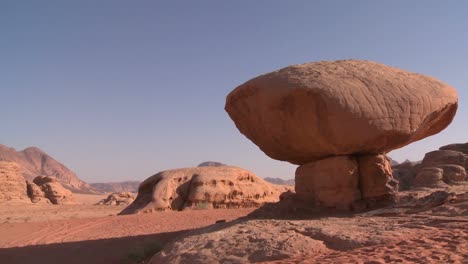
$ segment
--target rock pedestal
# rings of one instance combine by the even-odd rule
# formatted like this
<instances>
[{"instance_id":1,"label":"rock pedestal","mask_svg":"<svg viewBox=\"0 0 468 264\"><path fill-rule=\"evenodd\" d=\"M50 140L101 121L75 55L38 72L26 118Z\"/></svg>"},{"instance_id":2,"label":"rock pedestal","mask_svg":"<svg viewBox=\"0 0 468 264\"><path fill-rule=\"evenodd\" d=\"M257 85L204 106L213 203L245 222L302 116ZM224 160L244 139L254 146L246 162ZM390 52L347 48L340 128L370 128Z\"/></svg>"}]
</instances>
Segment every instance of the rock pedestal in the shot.
<instances>
[{"instance_id":1,"label":"rock pedestal","mask_svg":"<svg viewBox=\"0 0 468 264\"><path fill-rule=\"evenodd\" d=\"M296 186L296 192L303 200L310 201L311 205L318 206L343 208L348 206L355 201L360 199L361 195L359 188L359 183L358 164L355 158L351 156L337 156L313 162L311 162L298 167L295 178Z\"/></svg>"},{"instance_id":2,"label":"rock pedestal","mask_svg":"<svg viewBox=\"0 0 468 264\"><path fill-rule=\"evenodd\" d=\"M324 159L302 165L296 170L296 194L313 206L324 207L333 207L343 209L348 209L357 201L362 200L366 202L368 207L372 207L378 204L385 204L394 200L394 196L398 190L398 182L393 178L390 163L390 159L384 155L366 155L362 156L337 156Z\"/></svg>"}]
</instances>

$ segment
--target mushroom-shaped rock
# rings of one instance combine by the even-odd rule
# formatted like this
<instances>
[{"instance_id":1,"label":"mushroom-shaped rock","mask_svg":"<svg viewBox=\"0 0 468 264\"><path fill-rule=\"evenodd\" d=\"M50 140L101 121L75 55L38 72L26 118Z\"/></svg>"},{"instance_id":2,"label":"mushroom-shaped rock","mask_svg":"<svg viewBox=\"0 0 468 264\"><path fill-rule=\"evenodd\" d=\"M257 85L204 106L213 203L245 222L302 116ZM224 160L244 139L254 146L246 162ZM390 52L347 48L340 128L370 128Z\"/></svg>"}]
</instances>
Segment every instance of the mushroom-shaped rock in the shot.
<instances>
[{"instance_id":1,"label":"mushroom-shaped rock","mask_svg":"<svg viewBox=\"0 0 468 264\"><path fill-rule=\"evenodd\" d=\"M225 108L240 131L257 145L270 157L300 165L309 162L331 156L361 153L385 153L439 132L449 125L456 113L458 102L457 92L451 87L431 77L409 72L370 61L350 60L328 61L290 66L255 78L239 86L228 95Z\"/></svg>"},{"instance_id":2,"label":"mushroom-shaped rock","mask_svg":"<svg viewBox=\"0 0 468 264\"><path fill-rule=\"evenodd\" d=\"M388 152L437 133L450 124L458 107L458 93L450 86L434 78L369 61L355 60L343 60L341 61L327 61L290 66L252 79L236 88L227 96L225 109L240 131L270 157L296 164L301 165L296 172L296 192L302 197L308 197L310 204L338 207L349 207L358 199L365 200L368 207L392 201L398 188L398 184L393 178L389 159L384 155Z\"/></svg>"},{"instance_id":3,"label":"mushroom-shaped rock","mask_svg":"<svg viewBox=\"0 0 468 264\"><path fill-rule=\"evenodd\" d=\"M267 182L249 171L237 167L225 166L219 167L200 167L177 169L159 172L146 180L140 185L137 197L133 203L122 211L121 214L144 213L159 211L193 209L228 208L256 207L268 202L275 202L279 201L280 194L291 188L275 185Z\"/></svg>"}]
</instances>

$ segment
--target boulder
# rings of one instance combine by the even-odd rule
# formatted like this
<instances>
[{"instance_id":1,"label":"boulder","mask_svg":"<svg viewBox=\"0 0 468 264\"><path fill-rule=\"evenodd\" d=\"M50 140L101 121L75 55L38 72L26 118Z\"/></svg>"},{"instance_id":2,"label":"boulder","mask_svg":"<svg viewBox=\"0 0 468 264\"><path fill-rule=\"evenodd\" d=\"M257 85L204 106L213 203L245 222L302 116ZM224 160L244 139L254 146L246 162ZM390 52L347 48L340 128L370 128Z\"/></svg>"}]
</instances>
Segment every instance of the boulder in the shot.
<instances>
[{"instance_id":1,"label":"boulder","mask_svg":"<svg viewBox=\"0 0 468 264\"><path fill-rule=\"evenodd\" d=\"M25 180L20 173L20 167L16 163L12 162L8 162L0 161L0 202L30 202L26 192L26 184Z\"/></svg>"},{"instance_id":2,"label":"boulder","mask_svg":"<svg viewBox=\"0 0 468 264\"><path fill-rule=\"evenodd\" d=\"M359 179L358 164L356 159L349 156L337 156L301 165L297 168L295 181L296 185L295 189L298 196L307 201L312 205L319 207L324 207L349 208L351 204L361 198L361 194L359 190Z\"/></svg>"},{"instance_id":3,"label":"boulder","mask_svg":"<svg viewBox=\"0 0 468 264\"><path fill-rule=\"evenodd\" d=\"M47 199L53 204L64 204L73 203L72 191L64 188L56 178L48 176L37 176L32 182L37 185L42 191Z\"/></svg>"},{"instance_id":4,"label":"boulder","mask_svg":"<svg viewBox=\"0 0 468 264\"><path fill-rule=\"evenodd\" d=\"M279 186L268 183L254 174L246 170L237 167L224 166L220 167L203 167L187 168L164 171L157 173L146 180L140 185L137 197L133 203L122 211L121 214L144 213L157 211L176 210L195 209L228 208L256 207L268 202L277 202L281 193L290 189L292 189L284 186Z\"/></svg>"},{"instance_id":5,"label":"boulder","mask_svg":"<svg viewBox=\"0 0 468 264\"><path fill-rule=\"evenodd\" d=\"M426 167L422 169L421 169L414 179L413 184L414 187L439 188L448 186L443 182L443 171L441 168L433 167Z\"/></svg>"},{"instance_id":6,"label":"boulder","mask_svg":"<svg viewBox=\"0 0 468 264\"><path fill-rule=\"evenodd\" d=\"M96 205L128 205L132 203L135 199L135 195L133 193L129 192L118 192L110 194L106 199L104 199L100 200Z\"/></svg>"},{"instance_id":7,"label":"boulder","mask_svg":"<svg viewBox=\"0 0 468 264\"><path fill-rule=\"evenodd\" d=\"M448 184L465 181L467 174L465 168L461 166L452 164L446 164L437 166L439 168L443 170L443 181Z\"/></svg>"},{"instance_id":8,"label":"boulder","mask_svg":"<svg viewBox=\"0 0 468 264\"><path fill-rule=\"evenodd\" d=\"M457 92L450 86L434 78L410 72L369 61L355 60L344 60L340 61L327 61L290 66L255 78L239 86L227 96L225 109L240 131L263 150L271 158L301 165L331 156L386 153L421 139L438 133L450 124L457 110L458 100Z\"/></svg>"},{"instance_id":9,"label":"boulder","mask_svg":"<svg viewBox=\"0 0 468 264\"><path fill-rule=\"evenodd\" d=\"M468 142L466 143L462 143L452 144L440 147L439 150L449 150L461 152L467 155L468 155Z\"/></svg>"},{"instance_id":10,"label":"boulder","mask_svg":"<svg viewBox=\"0 0 468 264\"><path fill-rule=\"evenodd\" d=\"M426 153L424 158L422 162L422 167L435 167L439 165L448 164L458 165L464 167L465 167L466 163L468 159L468 155L465 154L461 152L450 150L435 150L437 151L433 151Z\"/></svg>"}]
</instances>

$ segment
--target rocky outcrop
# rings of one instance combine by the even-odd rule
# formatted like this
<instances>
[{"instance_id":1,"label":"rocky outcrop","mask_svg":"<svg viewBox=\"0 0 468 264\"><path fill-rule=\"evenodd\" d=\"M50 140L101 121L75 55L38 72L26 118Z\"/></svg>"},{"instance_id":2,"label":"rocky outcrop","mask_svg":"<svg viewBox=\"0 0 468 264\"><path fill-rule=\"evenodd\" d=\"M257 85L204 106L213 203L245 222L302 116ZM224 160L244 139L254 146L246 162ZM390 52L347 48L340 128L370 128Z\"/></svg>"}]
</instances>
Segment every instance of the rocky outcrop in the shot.
<instances>
[{"instance_id":1,"label":"rocky outcrop","mask_svg":"<svg viewBox=\"0 0 468 264\"><path fill-rule=\"evenodd\" d=\"M108 196L107 198L102 200L95 204L98 205L118 205L116 206L123 205L128 205L132 203L135 199L135 195L133 193L129 192L116 192L118 193L113 193Z\"/></svg>"},{"instance_id":2,"label":"rocky outcrop","mask_svg":"<svg viewBox=\"0 0 468 264\"><path fill-rule=\"evenodd\" d=\"M30 202L26 192L26 184L25 180L20 173L20 168L16 163L12 162L8 162L0 161L0 202Z\"/></svg>"},{"instance_id":3,"label":"rocky outcrop","mask_svg":"<svg viewBox=\"0 0 468 264\"><path fill-rule=\"evenodd\" d=\"M126 181L122 182L118 182L98 183L91 183L90 186L98 191L106 193L125 192L129 192L136 193L138 192L138 188L141 183L141 181Z\"/></svg>"},{"instance_id":4,"label":"rocky outcrop","mask_svg":"<svg viewBox=\"0 0 468 264\"><path fill-rule=\"evenodd\" d=\"M27 148L21 151L17 151L4 145L0 145L0 161L9 161L17 163L21 169L21 175L27 180L33 180L36 176L41 175L50 176L55 178L65 187L74 191L88 193L94 193L95 191L86 183L78 178L76 174L59 162L38 148L34 147Z\"/></svg>"},{"instance_id":5,"label":"rocky outcrop","mask_svg":"<svg viewBox=\"0 0 468 264\"><path fill-rule=\"evenodd\" d=\"M435 167L426 167L422 169L421 169L416 176L413 182L413 186L416 187L421 187L436 188L445 187L446 185L443 181L443 170L439 168Z\"/></svg>"},{"instance_id":6,"label":"rocky outcrop","mask_svg":"<svg viewBox=\"0 0 468 264\"><path fill-rule=\"evenodd\" d=\"M45 194L39 186L34 183L30 181L27 181L27 192L29 197L33 203L42 203L40 202L46 203L50 203L50 199L49 201L45 196Z\"/></svg>"},{"instance_id":7,"label":"rocky outcrop","mask_svg":"<svg viewBox=\"0 0 468 264\"><path fill-rule=\"evenodd\" d=\"M449 125L455 115L458 105L457 92L451 87L431 77L409 72L369 61L346 60L344 61L328 61L290 66L255 78L239 86L227 96L225 109L240 131L270 157L300 165L296 172L296 191L301 198L308 197L310 204L331 207L350 207L361 198L369 205L377 203L387 203L393 200L398 186L392 175L390 160L384 155L388 152L439 132Z\"/></svg>"},{"instance_id":8,"label":"rocky outcrop","mask_svg":"<svg viewBox=\"0 0 468 264\"><path fill-rule=\"evenodd\" d=\"M37 185L44 194L43 196L49 200L53 204L66 204L73 203L73 199L72 192L69 190L64 188L57 179L47 176L38 176L33 180L33 184ZM31 186L30 189L37 193L37 188ZM39 195L34 197L40 197Z\"/></svg>"},{"instance_id":9,"label":"rocky outcrop","mask_svg":"<svg viewBox=\"0 0 468 264\"><path fill-rule=\"evenodd\" d=\"M449 150L461 152L467 155L468 155L468 142L466 143L460 143L452 144L440 147L439 150Z\"/></svg>"},{"instance_id":10,"label":"rocky outcrop","mask_svg":"<svg viewBox=\"0 0 468 264\"><path fill-rule=\"evenodd\" d=\"M413 183L414 179L421 168L421 162L416 162L406 161L404 162L399 164L392 167L394 177L399 183L399 190L402 191L411 189L413 187Z\"/></svg>"},{"instance_id":11,"label":"rocky outcrop","mask_svg":"<svg viewBox=\"0 0 468 264\"><path fill-rule=\"evenodd\" d=\"M229 166L220 162L211 161L208 161L200 163L197 167L214 167L227 166Z\"/></svg>"},{"instance_id":12,"label":"rocky outcrop","mask_svg":"<svg viewBox=\"0 0 468 264\"><path fill-rule=\"evenodd\" d=\"M172 210L199 209L222 208L232 208L255 207L267 202L277 202L281 193L289 189L283 186L277 186L266 182L262 179L250 172L240 168L227 166L220 167L200 167L179 169L164 171L154 175L147 179L140 185L137 198L132 204L121 212L121 214L144 213L148 212Z\"/></svg>"}]
</instances>

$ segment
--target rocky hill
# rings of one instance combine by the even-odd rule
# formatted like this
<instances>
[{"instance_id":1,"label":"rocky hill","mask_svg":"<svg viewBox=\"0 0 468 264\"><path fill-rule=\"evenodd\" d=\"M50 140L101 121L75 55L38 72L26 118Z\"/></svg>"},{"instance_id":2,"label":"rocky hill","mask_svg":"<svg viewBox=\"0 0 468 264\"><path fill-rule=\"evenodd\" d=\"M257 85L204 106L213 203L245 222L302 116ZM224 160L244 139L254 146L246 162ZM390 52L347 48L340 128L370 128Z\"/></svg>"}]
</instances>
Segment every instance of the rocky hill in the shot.
<instances>
[{"instance_id":1,"label":"rocky hill","mask_svg":"<svg viewBox=\"0 0 468 264\"><path fill-rule=\"evenodd\" d=\"M122 182L117 182L97 183L93 183L89 184L95 189L101 192L108 192L112 193L119 192L129 192L136 193L138 192L138 188L141 182L139 181L126 181Z\"/></svg>"},{"instance_id":2,"label":"rocky hill","mask_svg":"<svg viewBox=\"0 0 468 264\"><path fill-rule=\"evenodd\" d=\"M96 192L90 185L78 178L76 174L64 165L59 162L37 147L30 147L20 151L14 149L0 144L0 161L5 161L14 162L19 165L22 176L27 180L32 180L37 176L41 175L54 177L66 188L76 192L91 193Z\"/></svg>"}]
</instances>

